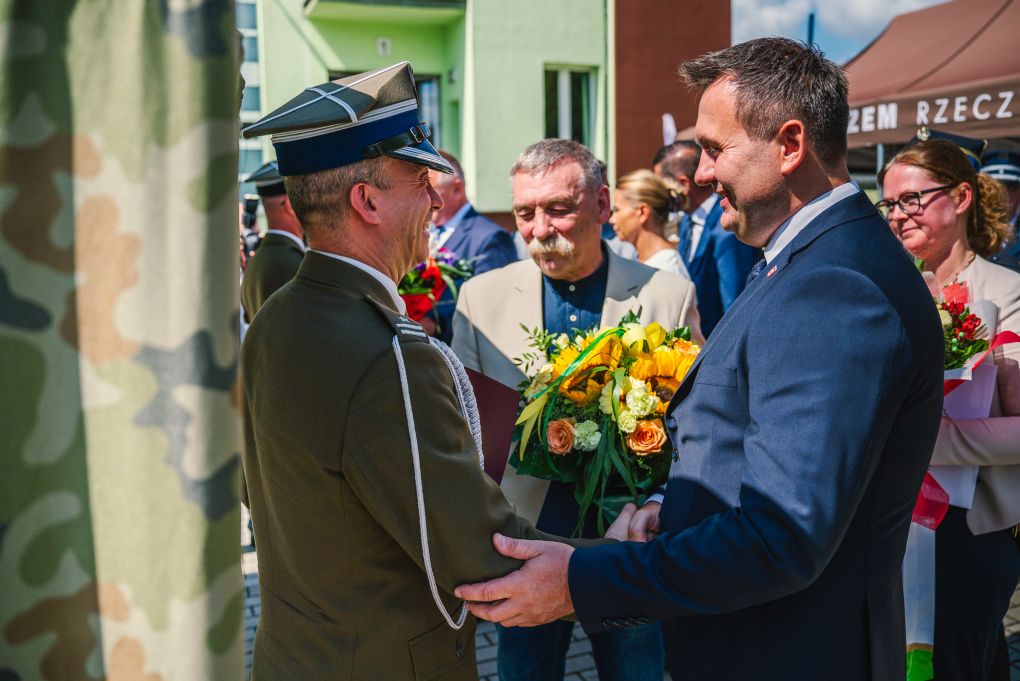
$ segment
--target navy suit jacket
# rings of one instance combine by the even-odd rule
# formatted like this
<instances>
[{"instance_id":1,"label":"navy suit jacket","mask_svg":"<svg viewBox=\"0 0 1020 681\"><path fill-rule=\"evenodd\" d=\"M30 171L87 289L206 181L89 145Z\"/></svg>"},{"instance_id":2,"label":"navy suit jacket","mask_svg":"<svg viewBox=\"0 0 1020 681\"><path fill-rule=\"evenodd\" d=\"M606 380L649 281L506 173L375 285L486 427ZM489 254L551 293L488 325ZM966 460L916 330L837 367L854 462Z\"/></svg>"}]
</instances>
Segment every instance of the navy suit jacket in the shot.
<instances>
[{"instance_id":1,"label":"navy suit jacket","mask_svg":"<svg viewBox=\"0 0 1020 681\"><path fill-rule=\"evenodd\" d=\"M743 290L747 276L754 264L761 256L760 250L740 242L735 235L723 229L719 223L723 210L720 202L716 201L715 205L708 215L695 252L689 260L687 252L681 254L695 285L698 298L697 303L700 314L702 332L707 337Z\"/></svg>"},{"instance_id":2,"label":"navy suit jacket","mask_svg":"<svg viewBox=\"0 0 1020 681\"><path fill-rule=\"evenodd\" d=\"M507 265L518 260L512 234L476 211L472 205L468 209L443 247L460 257L471 260L474 265L474 274L478 274ZM452 319L456 304L452 291L447 288L437 301L436 312L440 330L437 336L449 344L452 338ZM457 286L464 282L457 281Z\"/></svg>"},{"instance_id":3,"label":"navy suit jacket","mask_svg":"<svg viewBox=\"0 0 1020 681\"><path fill-rule=\"evenodd\" d=\"M860 192L832 206L814 220L752 281L714 332L670 404L666 424L677 450L660 515L661 536L645 544L627 542L574 552L568 571L575 612L588 632L662 619L667 651L678 664L674 679L820 679L849 681L903 679L905 663L901 567L911 513L938 432L942 402L943 334L929 292L902 248L865 196Z\"/></svg>"}]
</instances>

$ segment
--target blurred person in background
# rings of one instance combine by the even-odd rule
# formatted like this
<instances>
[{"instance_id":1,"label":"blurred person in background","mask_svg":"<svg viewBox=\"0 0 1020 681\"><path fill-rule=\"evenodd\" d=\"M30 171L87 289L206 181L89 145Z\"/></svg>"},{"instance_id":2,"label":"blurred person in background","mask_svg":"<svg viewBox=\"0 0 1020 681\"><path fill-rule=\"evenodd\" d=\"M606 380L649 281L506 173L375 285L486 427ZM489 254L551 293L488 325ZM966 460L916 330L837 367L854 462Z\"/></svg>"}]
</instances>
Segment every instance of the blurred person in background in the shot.
<instances>
[{"instance_id":1,"label":"blurred person in background","mask_svg":"<svg viewBox=\"0 0 1020 681\"><path fill-rule=\"evenodd\" d=\"M516 262L518 258L511 233L477 211L467 198L463 168L455 156L444 150L439 150L439 154L446 159L454 171L452 175L434 170L430 170L430 180L443 202L443 206L436 212L430 231L430 248L433 252L441 248L471 262L475 275ZM435 310L437 328L426 330L447 343L452 342L452 318L456 303L454 292L447 286L436 303ZM430 316L422 320L430 326L433 320ZM463 282L457 281L458 286Z\"/></svg>"},{"instance_id":2,"label":"blurred person in background","mask_svg":"<svg viewBox=\"0 0 1020 681\"><path fill-rule=\"evenodd\" d=\"M690 276L674 244L665 237L665 227L669 222L670 214L682 199L677 191L668 187L664 180L649 170L639 170L625 176L619 180L613 194L613 206L609 221L620 239L635 246L638 261L651 267L672 272L690 280Z\"/></svg>"},{"instance_id":3,"label":"blurred person in background","mask_svg":"<svg viewBox=\"0 0 1020 681\"><path fill-rule=\"evenodd\" d=\"M279 174L277 162L273 161L262 166L244 181L255 183L256 191L262 202L268 228L254 253L249 259L241 284L241 300L245 323L249 324L268 297L293 278L298 270L305 253L304 230L288 198L283 177Z\"/></svg>"},{"instance_id":4,"label":"blurred person in background","mask_svg":"<svg viewBox=\"0 0 1020 681\"><path fill-rule=\"evenodd\" d=\"M694 141L677 141L661 149L654 158L653 169L657 175L677 183L684 197L683 209L685 213L680 222L678 250L696 287L702 330L706 338L743 290L752 267L761 257L761 250L740 242L734 234L724 229L720 223L724 209L712 187L698 185L694 178L701 155L701 147Z\"/></svg>"},{"instance_id":5,"label":"blurred person in background","mask_svg":"<svg viewBox=\"0 0 1020 681\"><path fill-rule=\"evenodd\" d=\"M956 420L944 415L931 461L933 465L978 466L977 484L969 509L952 504L936 532L934 674L939 681L1009 680L1002 621L1020 576L1020 547L1017 543L1020 504L1020 343L994 350L998 384L988 419ZM924 270L933 274L939 291L962 302L990 301L998 310L997 329L987 329L990 336L1005 329L1020 333L1020 275L985 259L999 251L1009 235L1006 195L1002 187L986 174L978 172L958 145L940 138L915 143L899 153L878 176L885 198L877 204L908 252L924 261Z\"/></svg>"},{"instance_id":6,"label":"blurred person in background","mask_svg":"<svg viewBox=\"0 0 1020 681\"><path fill-rule=\"evenodd\" d=\"M982 157L981 172L987 174L1001 184L1006 191L1008 202L1008 219L1012 233L1000 253L989 256L989 260L1014 270L1020 271L1020 213L1020 153L1006 150L998 150L985 153Z\"/></svg>"}]
</instances>

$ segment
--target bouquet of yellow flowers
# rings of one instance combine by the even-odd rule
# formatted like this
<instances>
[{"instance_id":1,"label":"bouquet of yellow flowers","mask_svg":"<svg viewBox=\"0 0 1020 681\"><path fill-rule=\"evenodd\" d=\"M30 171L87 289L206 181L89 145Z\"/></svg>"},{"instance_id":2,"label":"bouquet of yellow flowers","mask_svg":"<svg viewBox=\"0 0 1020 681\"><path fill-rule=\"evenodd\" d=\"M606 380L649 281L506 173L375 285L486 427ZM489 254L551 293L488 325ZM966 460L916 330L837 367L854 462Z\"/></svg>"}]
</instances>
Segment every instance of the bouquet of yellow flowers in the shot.
<instances>
[{"instance_id":1,"label":"bouquet of yellow flowers","mask_svg":"<svg viewBox=\"0 0 1020 681\"><path fill-rule=\"evenodd\" d=\"M581 534L589 508L596 505L598 530L601 535L628 501L640 505L667 478L673 451L662 421L666 407L700 350L691 340L687 326L668 332L656 322L643 327L632 313L615 326L582 333L573 338L525 328L536 351L515 360L531 377L522 386L523 408L516 423L511 463L519 473L575 485L575 497L581 509L575 534ZM536 372L528 373L542 361Z\"/></svg>"}]
</instances>

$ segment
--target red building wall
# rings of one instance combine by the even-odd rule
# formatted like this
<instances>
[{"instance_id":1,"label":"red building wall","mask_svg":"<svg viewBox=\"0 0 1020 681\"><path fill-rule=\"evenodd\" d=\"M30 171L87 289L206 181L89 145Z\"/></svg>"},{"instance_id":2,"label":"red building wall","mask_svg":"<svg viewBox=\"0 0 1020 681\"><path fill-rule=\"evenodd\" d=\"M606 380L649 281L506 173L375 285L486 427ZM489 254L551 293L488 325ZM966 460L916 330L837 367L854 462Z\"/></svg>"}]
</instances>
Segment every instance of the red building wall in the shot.
<instances>
[{"instance_id":1,"label":"red building wall","mask_svg":"<svg viewBox=\"0 0 1020 681\"><path fill-rule=\"evenodd\" d=\"M639 168L650 168L654 154L662 145L662 113L672 113L679 131L694 124L696 117L696 99L679 80L676 69L681 62L707 52L727 48L731 40L731 0L615 0L615 93L616 173L618 177Z\"/></svg>"}]
</instances>

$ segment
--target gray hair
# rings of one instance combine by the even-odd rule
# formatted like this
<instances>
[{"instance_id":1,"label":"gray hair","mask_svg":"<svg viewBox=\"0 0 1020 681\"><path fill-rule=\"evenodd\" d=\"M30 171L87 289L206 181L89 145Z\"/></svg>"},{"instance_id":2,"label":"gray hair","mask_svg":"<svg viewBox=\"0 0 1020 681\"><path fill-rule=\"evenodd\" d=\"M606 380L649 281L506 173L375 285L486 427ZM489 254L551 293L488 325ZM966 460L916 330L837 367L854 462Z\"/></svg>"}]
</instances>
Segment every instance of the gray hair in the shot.
<instances>
[{"instance_id":1,"label":"gray hair","mask_svg":"<svg viewBox=\"0 0 1020 681\"><path fill-rule=\"evenodd\" d=\"M847 151L847 131L849 116L847 79L841 67L825 57L817 47L786 38L771 37L757 39L738 44L724 50L707 54L682 64L679 70L681 78L691 87L702 92L721 78L731 78L736 94L736 119L754 139L767 140L773 138L785 121L795 118L804 123L806 132L823 164L831 166L845 158Z\"/></svg>"},{"instance_id":2,"label":"gray hair","mask_svg":"<svg viewBox=\"0 0 1020 681\"><path fill-rule=\"evenodd\" d=\"M598 192L603 183L602 172L599 162L589 150L578 142L567 139L544 139L527 147L519 156L512 167L510 173L511 182L517 173L543 175L556 165L566 160L574 161L580 166L582 173L582 181L585 188L592 192Z\"/></svg>"},{"instance_id":3,"label":"gray hair","mask_svg":"<svg viewBox=\"0 0 1020 681\"><path fill-rule=\"evenodd\" d=\"M313 173L285 177L285 184L294 212L307 233L342 231L349 208L349 194L354 184L365 183L384 189L390 188L389 179L384 169L384 157L379 157Z\"/></svg>"}]
</instances>

